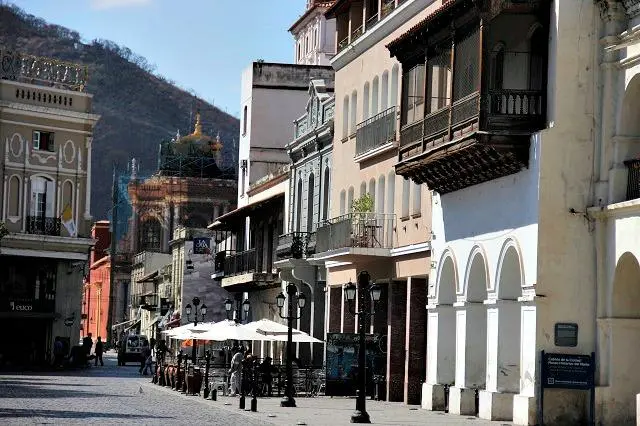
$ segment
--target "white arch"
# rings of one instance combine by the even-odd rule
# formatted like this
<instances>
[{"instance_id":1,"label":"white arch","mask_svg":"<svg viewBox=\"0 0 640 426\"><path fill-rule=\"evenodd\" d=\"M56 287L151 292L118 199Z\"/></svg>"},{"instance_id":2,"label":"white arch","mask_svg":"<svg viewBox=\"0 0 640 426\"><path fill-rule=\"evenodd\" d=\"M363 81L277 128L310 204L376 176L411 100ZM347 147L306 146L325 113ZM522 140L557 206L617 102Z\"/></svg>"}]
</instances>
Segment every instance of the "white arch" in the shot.
<instances>
[{"instance_id":1,"label":"white arch","mask_svg":"<svg viewBox=\"0 0 640 426\"><path fill-rule=\"evenodd\" d=\"M476 244L472 249L468 258L465 274L465 278L463 288L458 288L459 294L463 295L466 301L471 302L483 302L488 297L486 296L490 280L488 271L486 254L482 246ZM476 277L479 272L486 282L482 283L482 288L478 287L481 283L475 284L470 290L470 280Z\"/></svg>"},{"instance_id":2,"label":"white arch","mask_svg":"<svg viewBox=\"0 0 640 426\"><path fill-rule=\"evenodd\" d=\"M378 191L376 198L377 201L376 206L376 213L385 213L384 208L385 210L385 178L384 174L381 174L378 179L377 191ZM386 213L392 213L391 211Z\"/></svg>"},{"instance_id":3,"label":"white arch","mask_svg":"<svg viewBox=\"0 0 640 426\"><path fill-rule=\"evenodd\" d=\"M21 208L23 201L24 193L22 189L23 185L22 177L16 174L14 174L9 176L7 188L8 190L8 195L6 199L5 206L5 217L22 217ZM11 212L11 200L13 196L17 196L16 204L17 212ZM17 195L13 194L12 183L13 181L17 182Z\"/></svg>"},{"instance_id":4,"label":"white arch","mask_svg":"<svg viewBox=\"0 0 640 426\"><path fill-rule=\"evenodd\" d=\"M499 299L514 299L514 293L520 296L523 288L526 284L522 259L522 251L517 241L513 238L506 239L501 248L498 260L494 282L490 283L489 290L495 292ZM509 250L514 250L517 257L519 277L520 277L519 289L501 289L501 279L505 262L505 258L509 252Z\"/></svg>"},{"instance_id":5,"label":"white arch","mask_svg":"<svg viewBox=\"0 0 640 426\"><path fill-rule=\"evenodd\" d=\"M446 249L443 253L438 264L435 299L437 304L445 304L452 305L456 300L456 293L459 281L457 271L457 263L454 254L450 249ZM448 281L443 288L443 280Z\"/></svg>"}]
</instances>

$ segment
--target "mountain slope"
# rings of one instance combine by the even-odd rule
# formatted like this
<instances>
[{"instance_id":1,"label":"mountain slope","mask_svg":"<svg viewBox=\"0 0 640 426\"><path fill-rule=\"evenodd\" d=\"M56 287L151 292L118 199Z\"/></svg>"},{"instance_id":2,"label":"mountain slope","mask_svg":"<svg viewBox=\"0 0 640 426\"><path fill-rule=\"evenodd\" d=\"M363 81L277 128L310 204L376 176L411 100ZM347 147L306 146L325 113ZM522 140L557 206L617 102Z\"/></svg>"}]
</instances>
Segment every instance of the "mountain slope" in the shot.
<instances>
[{"instance_id":1,"label":"mountain slope","mask_svg":"<svg viewBox=\"0 0 640 426\"><path fill-rule=\"evenodd\" d=\"M193 118L198 108L201 113L204 132L212 135L219 134L224 145L222 158L231 164L237 164L237 145L236 140L239 130L239 121L203 100L179 88L160 76L154 75L151 67L144 58L134 54L127 47L121 47L110 41L100 40L84 43L77 32L52 24L26 13L15 6L0 5L0 49L14 50L40 56L46 56L87 65L89 70L89 83L86 91L94 95L93 111L102 116L94 131L92 181L92 202L91 211L95 219L108 218L111 202L111 179L114 162L121 171L132 157L138 158L142 175L152 173L156 167L159 142L172 138L178 130L183 135L193 131Z\"/></svg>"}]
</instances>

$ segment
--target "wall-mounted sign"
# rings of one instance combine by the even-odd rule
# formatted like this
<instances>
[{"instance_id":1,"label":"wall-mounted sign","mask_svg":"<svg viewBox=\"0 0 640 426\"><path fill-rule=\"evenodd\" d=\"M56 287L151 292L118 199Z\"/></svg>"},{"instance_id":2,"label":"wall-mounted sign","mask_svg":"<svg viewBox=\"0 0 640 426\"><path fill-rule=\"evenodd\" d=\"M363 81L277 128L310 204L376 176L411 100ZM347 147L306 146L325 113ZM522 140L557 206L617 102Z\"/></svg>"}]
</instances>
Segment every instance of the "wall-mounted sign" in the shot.
<instances>
[{"instance_id":1,"label":"wall-mounted sign","mask_svg":"<svg viewBox=\"0 0 640 426\"><path fill-rule=\"evenodd\" d=\"M578 343L578 324L574 323L556 323L554 329L554 340L555 346L562 347L576 347Z\"/></svg>"},{"instance_id":2,"label":"wall-mounted sign","mask_svg":"<svg viewBox=\"0 0 640 426\"><path fill-rule=\"evenodd\" d=\"M31 304L20 304L12 301L9 303L11 311L19 311L28 312L33 311L33 305Z\"/></svg>"},{"instance_id":3,"label":"wall-mounted sign","mask_svg":"<svg viewBox=\"0 0 640 426\"><path fill-rule=\"evenodd\" d=\"M199 237L193 239L193 253L196 254L209 254L211 251L210 243L211 239L207 237Z\"/></svg>"}]
</instances>

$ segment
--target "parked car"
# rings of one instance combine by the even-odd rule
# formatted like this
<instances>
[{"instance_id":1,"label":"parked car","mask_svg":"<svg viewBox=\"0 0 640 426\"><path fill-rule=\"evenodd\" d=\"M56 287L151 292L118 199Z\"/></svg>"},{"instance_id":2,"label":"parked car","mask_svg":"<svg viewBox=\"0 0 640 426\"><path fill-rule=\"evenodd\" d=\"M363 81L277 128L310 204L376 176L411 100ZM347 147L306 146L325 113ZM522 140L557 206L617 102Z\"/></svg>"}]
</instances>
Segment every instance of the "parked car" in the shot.
<instances>
[{"instance_id":1,"label":"parked car","mask_svg":"<svg viewBox=\"0 0 640 426\"><path fill-rule=\"evenodd\" d=\"M143 356L143 350L149 347L149 341L145 335L129 334L126 338L119 346L118 351L118 366L124 366L128 362L141 363Z\"/></svg>"}]
</instances>

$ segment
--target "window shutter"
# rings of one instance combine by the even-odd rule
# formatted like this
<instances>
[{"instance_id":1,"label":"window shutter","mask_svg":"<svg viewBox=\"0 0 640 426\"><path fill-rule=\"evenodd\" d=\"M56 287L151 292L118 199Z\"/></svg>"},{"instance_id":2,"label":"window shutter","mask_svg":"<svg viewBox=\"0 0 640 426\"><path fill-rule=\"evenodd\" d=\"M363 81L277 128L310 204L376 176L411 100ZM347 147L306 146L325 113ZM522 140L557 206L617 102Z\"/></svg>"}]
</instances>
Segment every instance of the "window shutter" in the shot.
<instances>
[{"instance_id":1,"label":"window shutter","mask_svg":"<svg viewBox=\"0 0 640 426\"><path fill-rule=\"evenodd\" d=\"M33 149L40 149L40 132L38 131L33 131L33 136L32 141L33 145Z\"/></svg>"},{"instance_id":2,"label":"window shutter","mask_svg":"<svg viewBox=\"0 0 640 426\"><path fill-rule=\"evenodd\" d=\"M46 204L45 217L51 218L55 217L54 209L55 191L55 185L53 181L46 180L46 196L45 200Z\"/></svg>"},{"instance_id":3,"label":"window shutter","mask_svg":"<svg viewBox=\"0 0 640 426\"><path fill-rule=\"evenodd\" d=\"M54 137L54 133L49 133L48 147L47 145L47 147L49 152L55 152Z\"/></svg>"}]
</instances>

